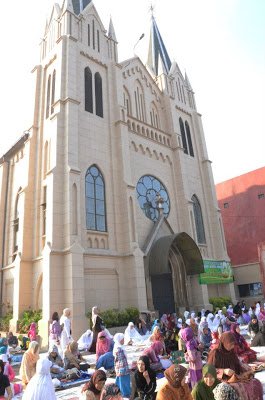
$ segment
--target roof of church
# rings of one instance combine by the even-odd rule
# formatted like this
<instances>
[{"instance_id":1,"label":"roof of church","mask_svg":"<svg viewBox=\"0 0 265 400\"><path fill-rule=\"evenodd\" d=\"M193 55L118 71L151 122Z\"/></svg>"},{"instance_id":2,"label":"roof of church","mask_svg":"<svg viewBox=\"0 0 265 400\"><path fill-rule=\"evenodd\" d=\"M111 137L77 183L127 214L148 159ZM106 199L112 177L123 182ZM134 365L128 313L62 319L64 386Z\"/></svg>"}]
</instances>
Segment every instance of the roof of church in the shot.
<instances>
[{"instance_id":1,"label":"roof of church","mask_svg":"<svg viewBox=\"0 0 265 400\"><path fill-rule=\"evenodd\" d=\"M73 7L75 14L79 15L86 7L92 0L72 0Z\"/></svg>"},{"instance_id":2,"label":"roof of church","mask_svg":"<svg viewBox=\"0 0 265 400\"><path fill-rule=\"evenodd\" d=\"M170 70L171 66L171 61L168 54L162 38L156 23L154 16L152 15L150 36L148 56L147 65L153 73L157 76L162 73L168 74Z\"/></svg>"}]
</instances>

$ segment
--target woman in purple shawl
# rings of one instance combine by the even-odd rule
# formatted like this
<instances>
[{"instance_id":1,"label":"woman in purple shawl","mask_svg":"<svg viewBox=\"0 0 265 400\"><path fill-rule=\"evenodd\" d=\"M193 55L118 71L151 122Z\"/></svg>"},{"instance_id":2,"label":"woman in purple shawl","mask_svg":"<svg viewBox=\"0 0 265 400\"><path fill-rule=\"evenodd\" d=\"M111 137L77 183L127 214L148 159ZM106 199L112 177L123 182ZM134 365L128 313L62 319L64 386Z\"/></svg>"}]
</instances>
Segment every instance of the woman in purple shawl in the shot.
<instances>
[{"instance_id":1,"label":"woman in purple shawl","mask_svg":"<svg viewBox=\"0 0 265 400\"><path fill-rule=\"evenodd\" d=\"M202 364L201 353L199 350L199 345L197 341L194 336L193 330L189 327L188 327L183 330L182 335L182 339L184 340L186 347L185 359L189 364L189 384L192 389L198 381L202 379Z\"/></svg>"}]
</instances>

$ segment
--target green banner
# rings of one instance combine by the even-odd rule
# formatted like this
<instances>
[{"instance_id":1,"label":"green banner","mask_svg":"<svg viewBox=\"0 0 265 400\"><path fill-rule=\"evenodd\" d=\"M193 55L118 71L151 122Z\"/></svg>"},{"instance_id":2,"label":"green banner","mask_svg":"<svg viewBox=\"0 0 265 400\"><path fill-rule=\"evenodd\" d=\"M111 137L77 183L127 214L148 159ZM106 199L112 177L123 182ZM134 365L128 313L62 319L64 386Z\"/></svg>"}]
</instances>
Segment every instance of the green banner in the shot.
<instances>
[{"instance_id":1,"label":"green banner","mask_svg":"<svg viewBox=\"0 0 265 400\"><path fill-rule=\"evenodd\" d=\"M199 275L199 283L202 284L217 284L230 283L234 281L232 268L230 262L225 261L203 260L205 272Z\"/></svg>"}]
</instances>

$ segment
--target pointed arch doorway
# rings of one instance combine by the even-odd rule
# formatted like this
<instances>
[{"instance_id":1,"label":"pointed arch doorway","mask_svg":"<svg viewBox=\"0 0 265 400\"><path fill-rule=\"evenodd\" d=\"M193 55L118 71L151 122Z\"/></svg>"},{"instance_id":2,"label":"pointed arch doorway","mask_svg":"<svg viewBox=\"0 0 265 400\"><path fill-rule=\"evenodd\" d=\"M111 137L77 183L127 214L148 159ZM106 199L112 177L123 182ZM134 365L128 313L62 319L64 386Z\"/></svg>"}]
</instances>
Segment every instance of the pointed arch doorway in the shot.
<instances>
[{"instance_id":1,"label":"pointed arch doorway","mask_svg":"<svg viewBox=\"0 0 265 400\"><path fill-rule=\"evenodd\" d=\"M149 275L151 283L152 300L154 309L159 311L159 314L177 312L190 307L189 300L187 276L203 273L204 271L203 262L199 248L192 238L187 233L183 232L182 233L161 237L154 243L150 251L149 258Z\"/></svg>"}]
</instances>

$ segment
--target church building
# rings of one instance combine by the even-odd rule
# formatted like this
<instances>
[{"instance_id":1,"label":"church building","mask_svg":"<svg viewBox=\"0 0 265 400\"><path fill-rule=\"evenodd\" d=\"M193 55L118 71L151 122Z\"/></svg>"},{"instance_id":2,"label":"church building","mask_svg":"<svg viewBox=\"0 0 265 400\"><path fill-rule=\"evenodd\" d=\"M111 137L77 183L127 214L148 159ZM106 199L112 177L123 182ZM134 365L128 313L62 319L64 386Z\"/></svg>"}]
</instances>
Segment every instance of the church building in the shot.
<instances>
[{"instance_id":1,"label":"church building","mask_svg":"<svg viewBox=\"0 0 265 400\"><path fill-rule=\"evenodd\" d=\"M220 211L217 202L210 161L208 157L201 118L197 109L193 90L187 75L183 75L176 62L171 62L154 17L152 15L149 50L144 61L135 56L124 61L118 59L118 44L112 19L106 31L96 9L97 0L64 0L61 5L54 3L40 46L40 61L33 71L35 86L35 101L32 124L15 145L0 158L0 285L2 313L11 305L14 310L10 326L15 326L20 314L27 309L42 309L43 317L38 326L45 345L47 341L47 326L53 312L61 313L66 306L72 310L73 336L76 338L87 329L86 313L96 304L102 309L136 306L142 311L181 312L185 309L209 308L209 296L228 296L235 302L234 283L229 271L229 264Z\"/></svg>"}]
</instances>

